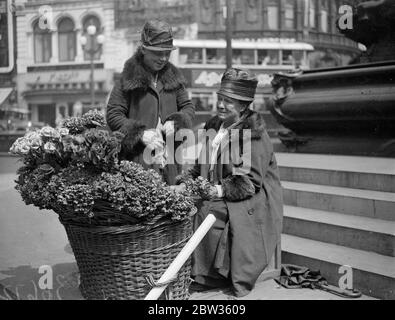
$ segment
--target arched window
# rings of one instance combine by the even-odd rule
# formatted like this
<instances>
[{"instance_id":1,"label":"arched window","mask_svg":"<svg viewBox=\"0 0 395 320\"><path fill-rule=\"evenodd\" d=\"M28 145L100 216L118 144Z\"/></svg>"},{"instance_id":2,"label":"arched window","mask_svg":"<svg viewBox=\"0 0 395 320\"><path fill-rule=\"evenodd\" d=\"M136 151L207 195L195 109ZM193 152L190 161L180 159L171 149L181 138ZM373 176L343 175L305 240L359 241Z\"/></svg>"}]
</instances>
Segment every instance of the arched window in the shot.
<instances>
[{"instance_id":1,"label":"arched window","mask_svg":"<svg viewBox=\"0 0 395 320\"><path fill-rule=\"evenodd\" d=\"M84 56L84 60L88 61L90 60L90 56L88 52L86 51L91 49L92 45L93 45L94 50L98 45L97 40L97 36L101 34L102 34L102 30L100 21L97 17L93 15L88 15L90 16L85 17L83 21L83 35L87 37L88 41L85 47ZM90 40L90 36L87 32L87 27L93 24L96 28L96 33L93 37L94 40L93 43ZM95 53L94 58L95 60L99 60L101 56L102 50L100 49L99 51Z\"/></svg>"},{"instance_id":2,"label":"arched window","mask_svg":"<svg viewBox=\"0 0 395 320\"><path fill-rule=\"evenodd\" d=\"M74 29L74 22L69 18L63 18L58 24L58 34L59 56L59 61L74 61L76 54L76 35Z\"/></svg>"},{"instance_id":3,"label":"arched window","mask_svg":"<svg viewBox=\"0 0 395 320\"><path fill-rule=\"evenodd\" d=\"M52 55L52 36L50 32L46 27L46 29L40 28L39 21L36 21L33 26L34 44L34 59L36 63L44 63L49 62Z\"/></svg>"}]
</instances>

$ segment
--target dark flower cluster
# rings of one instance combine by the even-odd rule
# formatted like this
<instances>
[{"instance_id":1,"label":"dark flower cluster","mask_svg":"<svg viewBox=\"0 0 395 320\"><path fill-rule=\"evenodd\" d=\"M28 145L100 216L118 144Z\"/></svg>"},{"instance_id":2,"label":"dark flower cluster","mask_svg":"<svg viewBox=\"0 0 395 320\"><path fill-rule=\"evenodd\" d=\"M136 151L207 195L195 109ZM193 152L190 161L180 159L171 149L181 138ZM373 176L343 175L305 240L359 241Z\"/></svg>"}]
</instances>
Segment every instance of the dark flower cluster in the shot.
<instances>
[{"instance_id":1,"label":"dark flower cluster","mask_svg":"<svg viewBox=\"0 0 395 320\"><path fill-rule=\"evenodd\" d=\"M95 128L100 127L105 127L106 123L105 119L103 115L100 111L96 110L92 110L80 117L74 117L66 119L63 121L61 126L69 130L70 134L77 134L81 133L87 129Z\"/></svg>"},{"instance_id":2,"label":"dark flower cluster","mask_svg":"<svg viewBox=\"0 0 395 320\"><path fill-rule=\"evenodd\" d=\"M92 212L95 199L95 192L93 185L96 180L100 175L91 170L87 170L84 166L76 164L78 165L72 165L62 170L57 174L52 176L47 187L48 192L54 195L55 200L52 204L52 209L57 210L61 209L62 212L73 213L79 215L85 215L89 217L94 217Z\"/></svg>"},{"instance_id":3,"label":"dark flower cluster","mask_svg":"<svg viewBox=\"0 0 395 320\"><path fill-rule=\"evenodd\" d=\"M92 166L99 170L109 171L118 163L118 156L121 149L121 143L124 136L122 133L116 132L112 133L103 129L95 128L93 129L89 129L79 134L66 136L63 142L64 151L69 154L74 163L83 163L88 166Z\"/></svg>"},{"instance_id":4,"label":"dark flower cluster","mask_svg":"<svg viewBox=\"0 0 395 320\"><path fill-rule=\"evenodd\" d=\"M156 219L167 216L176 221L183 220L193 207L192 199L186 195L177 194L169 189L155 170L146 170L140 165L132 162L122 161L115 173L102 173L101 179L96 181L94 187L97 195L101 196L101 199L108 201L115 210L125 213L132 217L140 220L140 221Z\"/></svg>"},{"instance_id":5,"label":"dark flower cluster","mask_svg":"<svg viewBox=\"0 0 395 320\"><path fill-rule=\"evenodd\" d=\"M210 189L212 185L208 180L200 176L195 179L190 178L188 179L184 179L183 182L186 186L187 193L198 197L202 199L210 199Z\"/></svg>"},{"instance_id":6,"label":"dark flower cluster","mask_svg":"<svg viewBox=\"0 0 395 320\"><path fill-rule=\"evenodd\" d=\"M37 207L41 209L52 209L52 205L56 200L56 194L52 193L48 188L52 173L54 169L49 168L49 166L43 165L32 170L27 167L23 167L18 170L19 175L15 189L19 191L21 195L23 200L27 205L32 204Z\"/></svg>"}]
</instances>

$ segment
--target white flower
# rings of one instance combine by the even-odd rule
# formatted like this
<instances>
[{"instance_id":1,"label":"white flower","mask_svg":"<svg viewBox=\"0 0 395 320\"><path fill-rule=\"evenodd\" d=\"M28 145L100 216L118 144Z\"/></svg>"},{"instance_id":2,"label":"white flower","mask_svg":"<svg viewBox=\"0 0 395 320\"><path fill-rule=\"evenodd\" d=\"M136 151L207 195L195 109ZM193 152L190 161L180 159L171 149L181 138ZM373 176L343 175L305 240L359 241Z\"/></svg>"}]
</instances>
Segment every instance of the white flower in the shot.
<instances>
[{"instance_id":1,"label":"white flower","mask_svg":"<svg viewBox=\"0 0 395 320\"><path fill-rule=\"evenodd\" d=\"M66 128L62 128L58 129L58 130L61 136L65 136L69 134L69 130Z\"/></svg>"},{"instance_id":2,"label":"white flower","mask_svg":"<svg viewBox=\"0 0 395 320\"><path fill-rule=\"evenodd\" d=\"M35 131L31 131L27 133L26 133L24 137L29 140L41 140L41 137L39 132Z\"/></svg>"},{"instance_id":3,"label":"white flower","mask_svg":"<svg viewBox=\"0 0 395 320\"><path fill-rule=\"evenodd\" d=\"M46 144L45 142L44 149L45 151L49 153L52 153L56 151L56 145L52 142L47 142Z\"/></svg>"},{"instance_id":4,"label":"white flower","mask_svg":"<svg viewBox=\"0 0 395 320\"><path fill-rule=\"evenodd\" d=\"M10 152L17 155L25 155L29 153L30 149L29 143L27 141L24 137L21 137L16 140L10 149Z\"/></svg>"},{"instance_id":5,"label":"white flower","mask_svg":"<svg viewBox=\"0 0 395 320\"><path fill-rule=\"evenodd\" d=\"M59 132L55 129L51 127L47 126L48 127L43 127L40 131L41 136L49 138L60 138L60 136Z\"/></svg>"}]
</instances>

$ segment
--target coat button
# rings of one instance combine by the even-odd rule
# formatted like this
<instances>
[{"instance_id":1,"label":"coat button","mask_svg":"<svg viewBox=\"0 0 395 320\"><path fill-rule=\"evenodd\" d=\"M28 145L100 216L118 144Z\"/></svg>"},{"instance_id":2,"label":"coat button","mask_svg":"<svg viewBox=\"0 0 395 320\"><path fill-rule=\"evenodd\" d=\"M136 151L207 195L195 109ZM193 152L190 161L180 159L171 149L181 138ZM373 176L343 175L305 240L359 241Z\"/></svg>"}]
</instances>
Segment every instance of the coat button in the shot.
<instances>
[{"instance_id":1,"label":"coat button","mask_svg":"<svg viewBox=\"0 0 395 320\"><path fill-rule=\"evenodd\" d=\"M253 215L254 211L254 209L249 209L248 212L249 215Z\"/></svg>"}]
</instances>

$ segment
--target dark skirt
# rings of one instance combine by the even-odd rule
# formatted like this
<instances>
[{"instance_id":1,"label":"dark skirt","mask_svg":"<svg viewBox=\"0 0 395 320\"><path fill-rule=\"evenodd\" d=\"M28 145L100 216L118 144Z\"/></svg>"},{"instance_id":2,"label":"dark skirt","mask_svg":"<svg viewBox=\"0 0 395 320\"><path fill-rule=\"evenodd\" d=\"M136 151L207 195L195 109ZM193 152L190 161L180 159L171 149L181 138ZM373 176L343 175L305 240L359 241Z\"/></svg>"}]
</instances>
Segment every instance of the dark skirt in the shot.
<instances>
[{"instance_id":1,"label":"dark skirt","mask_svg":"<svg viewBox=\"0 0 395 320\"><path fill-rule=\"evenodd\" d=\"M194 216L194 230L195 232L208 215L212 214L216 217L216 221L192 255L192 278L198 283L202 285L215 288L226 287L230 286L231 282L229 278L230 270L230 256L229 233L229 215L226 203L222 200L214 200L210 201L205 201L201 203L198 213Z\"/></svg>"}]
</instances>

